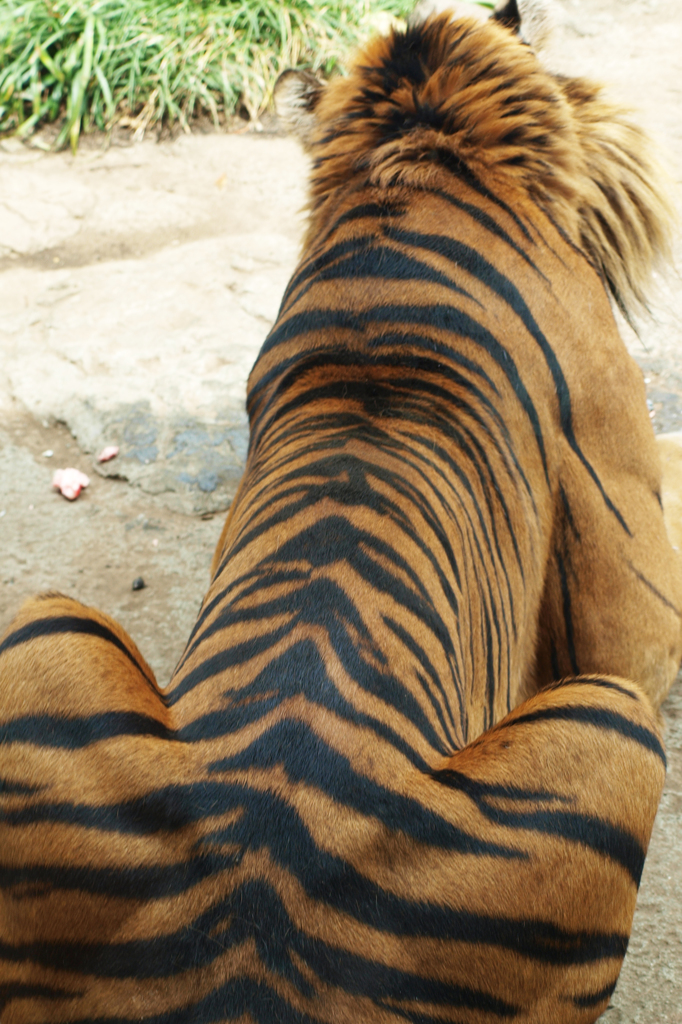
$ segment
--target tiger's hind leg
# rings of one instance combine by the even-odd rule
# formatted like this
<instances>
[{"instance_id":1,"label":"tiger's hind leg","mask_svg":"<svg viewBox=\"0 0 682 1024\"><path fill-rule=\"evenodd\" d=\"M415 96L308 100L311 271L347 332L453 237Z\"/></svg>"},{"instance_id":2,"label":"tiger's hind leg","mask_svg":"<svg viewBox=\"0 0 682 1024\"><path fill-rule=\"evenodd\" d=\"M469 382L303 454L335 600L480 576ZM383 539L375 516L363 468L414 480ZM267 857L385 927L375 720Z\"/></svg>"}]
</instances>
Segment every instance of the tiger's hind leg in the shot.
<instances>
[{"instance_id":1,"label":"tiger's hind leg","mask_svg":"<svg viewBox=\"0 0 682 1024\"><path fill-rule=\"evenodd\" d=\"M130 857L150 855L152 840L127 839L124 820L117 829L113 807L123 806L145 788L151 771L162 773L161 761L149 748L169 731L168 711L152 672L125 631L112 619L69 598L51 593L26 602L0 643L0 1017L4 1022L68 1020L100 1015L91 986L66 966L69 949L81 943L107 943L133 911L134 900L125 898L125 865ZM114 899L112 876L119 869L123 898ZM77 993L90 1007L90 1013L76 1012L72 997Z\"/></svg>"},{"instance_id":2,"label":"tiger's hind leg","mask_svg":"<svg viewBox=\"0 0 682 1024\"><path fill-rule=\"evenodd\" d=\"M508 1007L510 1019L538 1024L585 1024L596 1020L608 1005L628 943L639 881L665 776L665 757L655 716L646 697L632 684L616 678L580 678L556 684L518 706L503 721L453 756L445 768L434 774L443 816L450 801L458 827L475 841L476 853L451 862L423 857L413 865L433 900L436 893L453 908L450 935L430 969L450 972L449 983L467 994L468 1005ZM461 1020L479 1020L479 1015L462 1013Z\"/></svg>"}]
</instances>

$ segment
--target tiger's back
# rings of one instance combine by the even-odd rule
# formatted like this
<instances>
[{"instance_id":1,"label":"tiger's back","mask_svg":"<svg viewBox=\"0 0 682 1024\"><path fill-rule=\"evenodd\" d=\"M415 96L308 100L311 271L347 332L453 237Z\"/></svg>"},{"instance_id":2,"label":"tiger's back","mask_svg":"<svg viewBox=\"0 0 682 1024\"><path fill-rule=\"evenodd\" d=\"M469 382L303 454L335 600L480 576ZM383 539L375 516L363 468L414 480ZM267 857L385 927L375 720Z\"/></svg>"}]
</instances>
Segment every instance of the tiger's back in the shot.
<instances>
[{"instance_id":1,"label":"tiger's back","mask_svg":"<svg viewBox=\"0 0 682 1024\"><path fill-rule=\"evenodd\" d=\"M555 201L528 186L540 158L515 121L529 125L547 96L515 83L503 57L537 74L535 58L495 26L437 20L371 45L347 80L307 99L317 124L303 132L315 155L311 225L302 257L249 381L250 446L247 467L216 552L211 587L170 688L161 692L133 643L113 621L66 598L48 596L25 606L2 643L0 988L2 1021L187 1021L593 1021L606 1006L625 953L643 861L663 781L665 758L650 700L658 704L679 663L681 583L661 522L655 448L636 368L623 350L595 264L626 287L580 236L565 166ZM475 123L464 103L463 139L481 159L453 156L440 68L469 67L464 96L494 50L497 63L486 72L525 94L526 111L505 118L505 135ZM502 149L489 162L477 132Z\"/></svg>"}]
</instances>

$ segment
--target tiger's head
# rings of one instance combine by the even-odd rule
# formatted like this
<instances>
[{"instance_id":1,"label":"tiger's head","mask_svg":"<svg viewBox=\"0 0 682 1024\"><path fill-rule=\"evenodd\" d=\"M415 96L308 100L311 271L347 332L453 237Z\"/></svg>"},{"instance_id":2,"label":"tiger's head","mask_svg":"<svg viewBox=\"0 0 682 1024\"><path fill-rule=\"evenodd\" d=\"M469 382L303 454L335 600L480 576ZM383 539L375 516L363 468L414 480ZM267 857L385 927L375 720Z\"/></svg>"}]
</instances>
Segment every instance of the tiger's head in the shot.
<instances>
[{"instance_id":1,"label":"tiger's head","mask_svg":"<svg viewBox=\"0 0 682 1024\"><path fill-rule=\"evenodd\" d=\"M444 177L473 175L481 184L514 203L520 192L539 205L596 266L626 317L646 306L646 293L655 264L670 257L672 214L660 169L650 156L651 144L643 132L629 121L625 111L603 99L600 87L583 79L554 74L544 67L537 54L547 41L553 4L550 0L506 0L488 19L462 10L473 6L460 3L439 12L442 0L421 0L404 30L392 29L387 36L374 37L356 56L346 76L324 83L308 72L285 70L275 86L275 104L280 120L301 142L312 158L309 241L320 235L337 189L364 182L386 189L397 186L436 187Z\"/></svg>"}]
</instances>

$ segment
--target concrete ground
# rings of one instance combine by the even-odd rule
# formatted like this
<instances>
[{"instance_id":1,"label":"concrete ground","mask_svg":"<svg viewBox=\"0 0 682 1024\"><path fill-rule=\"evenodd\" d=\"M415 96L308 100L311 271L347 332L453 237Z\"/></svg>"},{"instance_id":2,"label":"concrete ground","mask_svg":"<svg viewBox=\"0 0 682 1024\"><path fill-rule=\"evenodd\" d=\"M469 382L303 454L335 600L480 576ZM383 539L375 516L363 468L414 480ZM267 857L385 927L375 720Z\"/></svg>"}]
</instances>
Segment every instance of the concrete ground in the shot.
<instances>
[{"instance_id":1,"label":"concrete ground","mask_svg":"<svg viewBox=\"0 0 682 1024\"><path fill-rule=\"evenodd\" d=\"M210 557L243 464L246 441L243 401L246 376L269 327L296 259L305 192L306 161L292 141L272 134L195 135L105 148L100 138L85 140L77 156L45 153L40 135L25 146L11 139L0 143L0 631L5 628L23 598L46 587L72 593L114 615L129 630L163 682L168 679L196 615L207 581ZM557 68L609 82L611 95L639 109L638 120L665 146L674 181L682 183L682 11L677 0L565 0L551 59ZM612 1005L602 1019L611 1024L682 1024L682 684L679 680L665 706L669 773L642 884L631 945ZM627 344L645 372L654 429L682 429L682 283L676 274L660 282L651 320L637 336L624 327ZM73 465L89 474L92 484L76 503L68 503L49 487L54 468ZM119 458L98 468L93 457L107 442L121 445ZM140 575L147 587L132 592L132 580Z\"/></svg>"}]
</instances>

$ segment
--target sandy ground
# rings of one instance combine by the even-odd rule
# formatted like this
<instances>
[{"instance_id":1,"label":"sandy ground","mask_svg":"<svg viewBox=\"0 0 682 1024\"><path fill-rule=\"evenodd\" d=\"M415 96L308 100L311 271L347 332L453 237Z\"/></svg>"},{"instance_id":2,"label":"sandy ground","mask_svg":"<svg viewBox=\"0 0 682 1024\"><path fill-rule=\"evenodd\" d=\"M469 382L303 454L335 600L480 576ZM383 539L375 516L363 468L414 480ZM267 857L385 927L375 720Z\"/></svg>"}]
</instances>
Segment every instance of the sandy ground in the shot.
<instances>
[{"instance_id":1,"label":"sandy ground","mask_svg":"<svg viewBox=\"0 0 682 1024\"><path fill-rule=\"evenodd\" d=\"M158 144L153 141L104 148L101 139L88 139L76 156L43 152L40 137L25 146L8 139L0 144L0 628L6 626L23 598L46 587L72 594L116 616L131 633L163 682L168 679L195 618L206 585L210 558L244 461L246 436L243 402L246 376L277 309L283 288L296 261L307 164L293 141L266 134L196 135ZM666 148L673 180L682 184L682 11L677 0L566 0L550 59L558 69L607 81L611 95L640 110L638 118ZM613 1002L603 1018L609 1024L682 1024L682 684L679 679L665 707L670 772L644 874L630 949ZM674 274L660 285L651 320L636 335L624 328L627 344L644 371L656 431L682 429L682 283ZM91 475L90 488L70 505L49 488L54 468L73 465ZM105 442L121 445L120 458L98 469L93 456ZM147 587L134 593L131 581L140 575Z\"/></svg>"}]
</instances>

